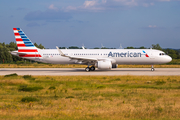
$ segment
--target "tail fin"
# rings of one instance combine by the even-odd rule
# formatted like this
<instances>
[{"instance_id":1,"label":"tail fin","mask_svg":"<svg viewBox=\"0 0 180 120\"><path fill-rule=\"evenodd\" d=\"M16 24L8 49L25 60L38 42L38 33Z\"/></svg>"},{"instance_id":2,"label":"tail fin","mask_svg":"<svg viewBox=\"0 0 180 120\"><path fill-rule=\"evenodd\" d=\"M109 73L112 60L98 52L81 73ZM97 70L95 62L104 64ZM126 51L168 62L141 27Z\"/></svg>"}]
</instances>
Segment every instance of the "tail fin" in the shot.
<instances>
[{"instance_id":1,"label":"tail fin","mask_svg":"<svg viewBox=\"0 0 180 120\"><path fill-rule=\"evenodd\" d=\"M13 28L14 33L18 49L18 52L38 52L38 48L34 46L34 45L31 41L25 34L22 30L23 29L17 28Z\"/></svg>"},{"instance_id":2,"label":"tail fin","mask_svg":"<svg viewBox=\"0 0 180 120\"><path fill-rule=\"evenodd\" d=\"M13 28L14 33L18 49L18 53L17 51L16 54L19 55L19 57L29 58L33 58L42 57L38 52L38 48L34 46L34 45L31 41L25 34L22 30L23 29L17 28Z\"/></svg>"}]
</instances>

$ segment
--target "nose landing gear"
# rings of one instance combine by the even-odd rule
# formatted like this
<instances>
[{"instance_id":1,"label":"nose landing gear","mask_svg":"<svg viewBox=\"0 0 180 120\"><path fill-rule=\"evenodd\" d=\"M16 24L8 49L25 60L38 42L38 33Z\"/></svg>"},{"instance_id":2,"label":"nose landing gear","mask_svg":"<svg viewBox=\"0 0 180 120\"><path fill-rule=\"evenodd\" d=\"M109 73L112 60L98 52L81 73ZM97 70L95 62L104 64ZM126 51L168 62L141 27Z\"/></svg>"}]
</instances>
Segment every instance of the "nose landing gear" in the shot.
<instances>
[{"instance_id":1,"label":"nose landing gear","mask_svg":"<svg viewBox=\"0 0 180 120\"><path fill-rule=\"evenodd\" d=\"M151 70L152 72L155 71L155 70L152 64L151 66Z\"/></svg>"}]
</instances>

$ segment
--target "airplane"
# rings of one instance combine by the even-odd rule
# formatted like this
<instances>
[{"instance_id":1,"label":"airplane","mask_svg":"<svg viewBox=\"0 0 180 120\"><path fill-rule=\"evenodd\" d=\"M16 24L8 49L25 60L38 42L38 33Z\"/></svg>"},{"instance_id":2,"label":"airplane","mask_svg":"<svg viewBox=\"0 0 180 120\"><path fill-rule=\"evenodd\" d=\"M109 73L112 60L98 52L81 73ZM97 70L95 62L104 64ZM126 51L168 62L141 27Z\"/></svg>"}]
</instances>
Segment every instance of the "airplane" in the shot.
<instances>
[{"instance_id":1,"label":"airplane","mask_svg":"<svg viewBox=\"0 0 180 120\"><path fill-rule=\"evenodd\" d=\"M152 49L60 49L56 46L57 49L40 49L35 46L22 30L21 28L13 28L14 33L16 42L17 44L18 50L14 51L11 52L12 55L18 56L27 59L39 62L55 64L78 64L87 65L87 66L84 71L94 71L96 68L101 69L107 69L109 70L113 68L117 68L118 64L131 64L135 65L139 64L143 64L151 65L151 71L155 70L153 66L155 64L162 64L170 62L172 59L170 56L166 55L163 51Z\"/></svg>"}]
</instances>

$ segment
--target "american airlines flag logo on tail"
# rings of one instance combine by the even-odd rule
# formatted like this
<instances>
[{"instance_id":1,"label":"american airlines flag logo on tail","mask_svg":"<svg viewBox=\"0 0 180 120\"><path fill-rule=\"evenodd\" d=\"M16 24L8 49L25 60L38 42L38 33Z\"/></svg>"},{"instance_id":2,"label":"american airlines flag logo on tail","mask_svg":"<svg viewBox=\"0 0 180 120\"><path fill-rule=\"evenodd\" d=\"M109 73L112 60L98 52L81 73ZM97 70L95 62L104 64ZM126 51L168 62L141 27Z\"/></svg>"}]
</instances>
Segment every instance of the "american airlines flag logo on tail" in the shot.
<instances>
[{"instance_id":1,"label":"american airlines flag logo on tail","mask_svg":"<svg viewBox=\"0 0 180 120\"><path fill-rule=\"evenodd\" d=\"M18 56L23 57L41 57L40 53L39 55L38 52L38 47L37 49L31 41L20 28L13 28L14 33L18 49L18 52L24 53L24 55L22 54Z\"/></svg>"}]
</instances>

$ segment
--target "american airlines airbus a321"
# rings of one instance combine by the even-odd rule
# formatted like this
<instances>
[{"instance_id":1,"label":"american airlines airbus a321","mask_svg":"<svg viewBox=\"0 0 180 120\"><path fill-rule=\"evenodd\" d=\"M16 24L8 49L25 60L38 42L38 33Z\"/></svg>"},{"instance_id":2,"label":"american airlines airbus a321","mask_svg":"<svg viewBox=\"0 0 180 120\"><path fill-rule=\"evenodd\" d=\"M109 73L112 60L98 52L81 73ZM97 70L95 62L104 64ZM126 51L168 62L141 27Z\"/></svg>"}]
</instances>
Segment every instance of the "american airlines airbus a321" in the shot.
<instances>
[{"instance_id":1,"label":"american airlines airbus a321","mask_svg":"<svg viewBox=\"0 0 180 120\"><path fill-rule=\"evenodd\" d=\"M14 33L18 49L17 51L12 51L11 54L14 55L27 59L31 60L45 63L60 64L80 64L87 65L87 66L84 71L93 71L96 69L94 68L102 69L106 69L117 68L118 63L119 64L148 64L152 66L151 71L155 70L153 66L155 64L162 64L170 62L172 59L170 56L166 55L163 51L151 49L62 49L60 50L57 46L56 48L58 49L39 49L36 47L34 45L31 41L20 28L13 28Z\"/></svg>"}]
</instances>

